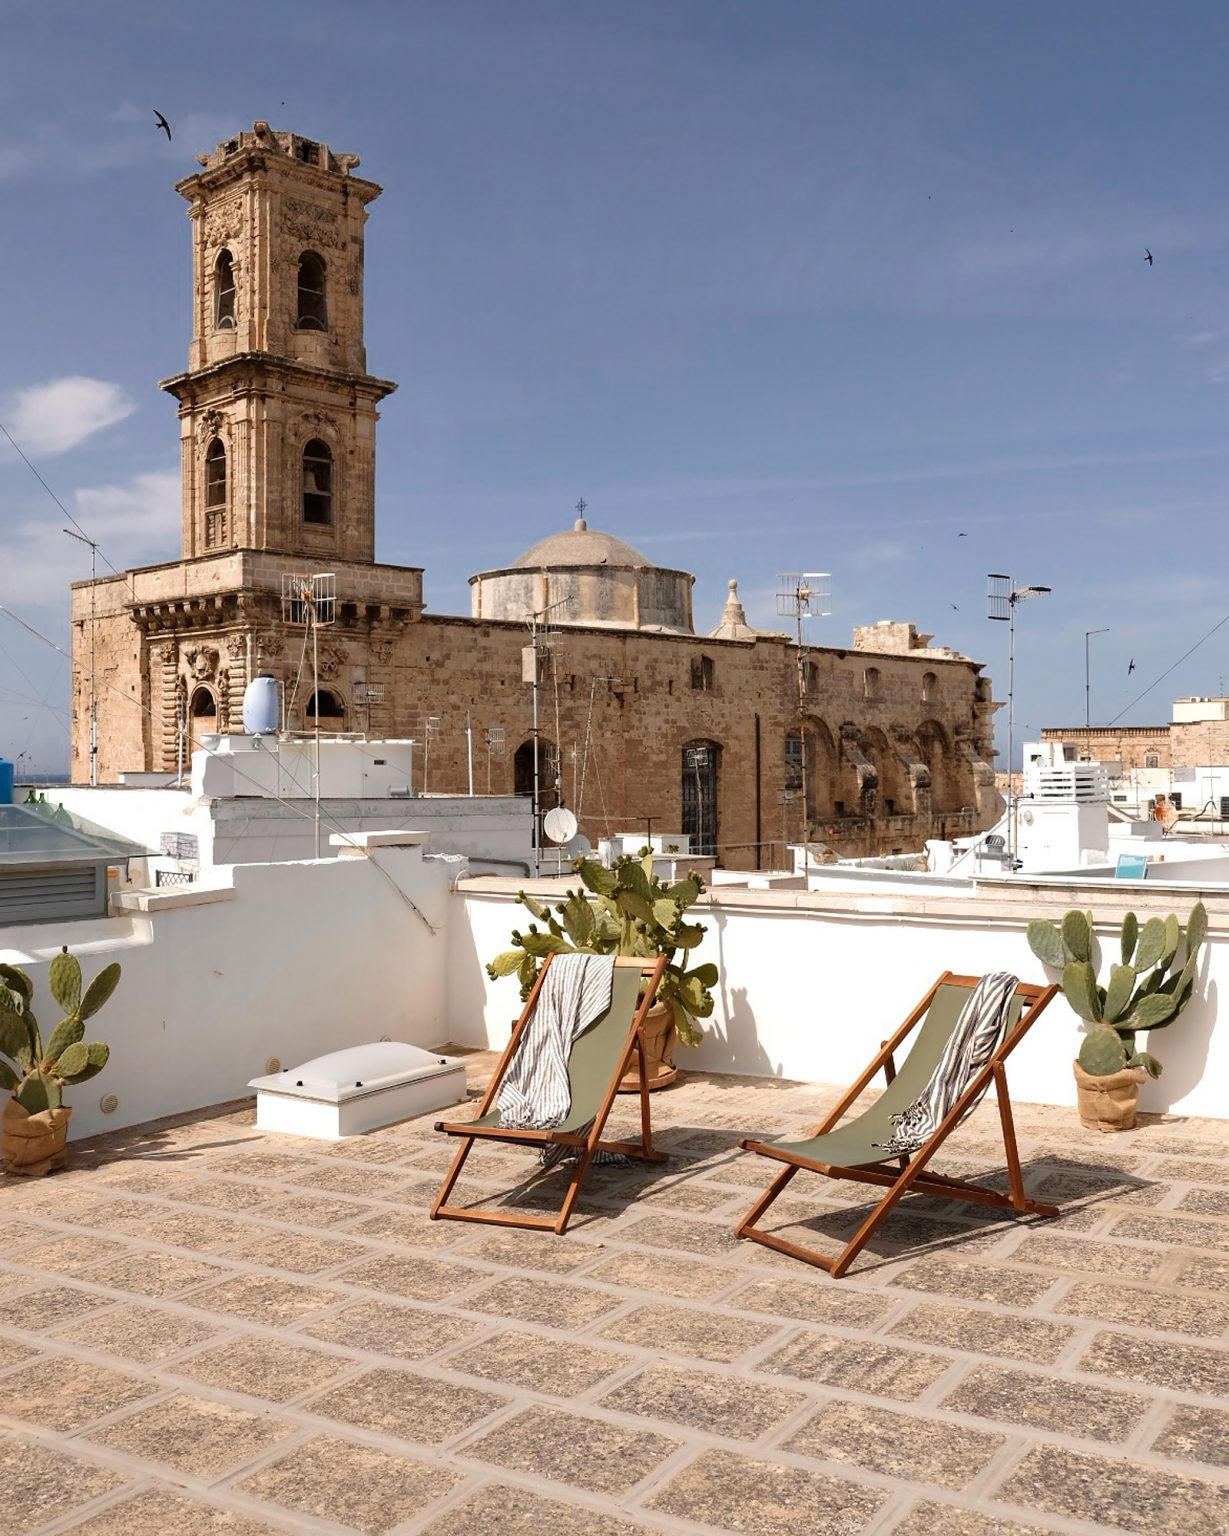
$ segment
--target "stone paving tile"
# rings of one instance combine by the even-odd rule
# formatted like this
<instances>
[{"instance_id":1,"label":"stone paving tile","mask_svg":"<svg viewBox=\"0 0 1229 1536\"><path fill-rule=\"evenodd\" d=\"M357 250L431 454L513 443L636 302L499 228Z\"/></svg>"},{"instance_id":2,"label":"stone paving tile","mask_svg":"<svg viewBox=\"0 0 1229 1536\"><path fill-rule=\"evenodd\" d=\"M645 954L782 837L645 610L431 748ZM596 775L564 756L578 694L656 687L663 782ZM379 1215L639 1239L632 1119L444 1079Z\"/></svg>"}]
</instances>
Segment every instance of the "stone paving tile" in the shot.
<instances>
[{"instance_id":1,"label":"stone paving tile","mask_svg":"<svg viewBox=\"0 0 1229 1536\"><path fill-rule=\"evenodd\" d=\"M1010 1425L1024 1425L1041 1430L1063 1432L1109 1442L1126 1440L1150 1406L1148 1397L1100 1385L1084 1384L1010 1368L985 1365L974 1368L940 1404L945 1409Z\"/></svg>"},{"instance_id":2,"label":"stone paving tile","mask_svg":"<svg viewBox=\"0 0 1229 1536\"><path fill-rule=\"evenodd\" d=\"M1229 1285L1229 1259L1210 1256L1202 1256L1183 1262L1175 1282L1180 1286L1223 1292Z\"/></svg>"},{"instance_id":3,"label":"stone paving tile","mask_svg":"<svg viewBox=\"0 0 1229 1536\"><path fill-rule=\"evenodd\" d=\"M1089 1522L1101 1528L1143 1533L1180 1532L1185 1536L1224 1536L1229 1527L1229 1487L1189 1477L1170 1474L1126 1460L1112 1460L1055 1447L1036 1447L996 1491L996 1497L1025 1506Z\"/></svg>"},{"instance_id":4,"label":"stone paving tile","mask_svg":"<svg viewBox=\"0 0 1229 1536\"><path fill-rule=\"evenodd\" d=\"M563 1329L582 1330L599 1317L623 1305L623 1301L619 1296L574 1282L562 1283L536 1278L507 1275L465 1301L466 1309Z\"/></svg>"},{"instance_id":5,"label":"stone paving tile","mask_svg":"<svg viewBox=\"0 0 1229 1536\"><path fill-rule=\"evenodd\" d=\"M521 1488L489 1483L425 1528L425 1536L484 1536L484 1532L503 1536L577 1536L632 1536L646 1531L646 1527L575 1505L544 1499Z\"/></svg>"},{"instance_id":6,"label":"stone paving tile","mask_svg":"<svg viewBox=\"0 0 1229 1536\"><path fill-rule=\"evenodd\" d=\"M340 1292L257 1273L238 1273L221 1283L193 1293L189 1301L193 1307L218 1312L250 1322L276 1327L289 1325L318 1310L336 1303L342 1297Z\"/></svg>"},{"instance_id":7,"label":"stone paving tile","mask_svg":"<svg viewBox=\"0 0 1229 1536\"><path fill-rule=\"evenodd\" d=\"M214 1345L176 1362L172 1368L175 1374L209 1386L281 1403L295 1399L323 1385L341 1372L355 1369L354 1362L345 1356L296 1344L285 1339L243 1334Z\"/></svg>"},{"instance_id":8,"label":"stone paving tile","mask_svg":"<svg viewBox=\"0 0 1229 1536\"><path fill-rule=\"evenodd\" d=\"M898 1302L898 1298L886 1293L860 1290L851 1285L805 1279L802 1283L784 1277L755 1280L726 1298L723 1305L783 1319L792 1319L862 1330L874 1330Z\"/></svg>"},{"instance_id":9,"label":"stone paving tile","mask_svg":"<svg viewBox=\"0 0 1229 1536\"><path fill-rule=\"evenodd\" d=\"M589 1344L509 1330L449 1356L441 1363L449 1370L485 1378L492 1381L565 1397L579 1396L613 1374L626 1368L632 1363L632 1357Z\"/></svg>"},{"instance_id":10,"label":"stone paving tile","mask_svg":"<svg viewBox=\"0 0 1229 1536\"><path fill-rule=\"evenodd\" d=\"M750 1245L733 1237L731 1225L651 1214L621 1227L618 1234L621 1241L725 1260L736 1259L744 1262Z\"/></svg>"},{"instance_id":11,"label":"stone paving tile","mask_svg":"<svg viewBox=\"0 0 1229 1536\"><path fill-rule=\"evenodd\" d=\"M160 1308L141 1304L128 1304L99 1315L85 1317L57 1330L53 1337L85 1348L115 1355L140 1364L154 1364L217 1335L221 1325Z\"/></svg>"},{"instance_id":12,"label":"stone paving tile","mask_svg":"<svg viewBox=\"0 0 1229 1536\"><path fill-rule=\"evenodd\" d=\"M935 1382L952 1364L950 1357L916 1351L886 1343L843 1339L821 1334L804 1333L757 1365L757 1370L774 1375L787 1375L801 1380L907 1401L917 1398Z\"/></svg>"},{"instance_id":13,"label":"stone paving tile","mask_svg":"<svg viewBox=\"0 0 1229 1536\"><path fill-rule=\"evenodd\" d=\"M71 1274L107 1259L120 1258L133 1252L128 1245L105 1238L83 1236L75 1232L56 1235L48 1241L24 1247L20 1252L19 1261L22 1265L55 1274Z\"/></svg>"},{"instance_id":14,"label":"stone paving tile","mask_svg":"<svg viewBox=\"0 0 1229 1536\"><path fill-rule=\"evenodd\" d=\"M1169 1158L1157 1164L1153 1172L1157 1178L1223 1185L1229 1184L1229 1168L1222 1157L1225 1149L1221 1148L1216 1160L1198 1160L1187 1157Z\"/></svg>"},{"instance_id":15,"label":"stone paving tile","mask_svg":"<svg viewBox=\"0 0 1229 1536\"><path fill-rule=\"evenodd\" d=\"M213 1479L246 1462L296 1430L295 1426L271 1417L210 1400L178 1394L166 1400L149 1405L92 1432L87 1439L111 1449L194 1476Z\"/></svg>"},{"instance_id":16,"label":"stone paving tile","mask_svg":"<svg viewBox=\"0 0 1229 1536\"><path fill-rule=\"evenodd\" d=\"M1165 1342L1150 1337L1104 1332L1097 1335L1079 1362L1078 1370L1170 1389L1179 1392L1229 1397L1229 1352L1211 1347Z\"/></svg>"},{"instance_id":17,"label":"stone paving tile","mask_svg":"<svg viewBox=\"0 0 1229 1536\"><path fill-rule=\"evenodd\" d=\"M561 1274L573 1271L593 1258L596 1252L591 1245L570 1233L565 1240L552 1234L506 1229L481 1232L465 1245L462 1257L502 1266Z\"/></svg>"},{"instance_id":18,"label":"stone paving tile","mask_svg":"<svg viewBox=\"0 0 1229 1536\"><path fill-rule=\"evenodd\" d=\"M396 1198L397 1192L416 1185L420 1181L409 1177L415 1171L408 1166L403 1170L367 1167L338 1162L334 1164L316 1164L295 1178L296 1183L324 1190L361 1196L377 1196L383 1198Z\"/></svg>"},{"instance_id":19,"label":"stone paving tile","mask_svg":"<svg viewBox=\"0 0 1229 1536\"><path fill-rule=\"evenodd\" d=\"M35 1286L10 1301L5 1307L6 1318L11 1324L32 1332L49 1331L61 1323L112 1304L111 1298L97 1292L66 1285ZM27 1276L26 1285L32 1284Z\"/></svg>"},{"instance_id":20,"label":"stone paving tile","mask_svg":"<svg viewBox=\"0 0 1229 1536\"><path fill-rule=\"evenodd\" d=\"M60 1358L42 1357L5 1375L3 1386L3 1413L14 1419L66 1433L76 1432L90 1423L158 1391L157 1385L133 1378L117 1370Z\"/></svg>"},{"instance_id":21,"label":"stone paving tile","mask_svg":"<svg viewBox=\"0 0 1229 1536\"><path fill-rule=\"evenodd\" d=\"M247 1263L304 1274L314 1274L337 1268L355 1259L363 1250L354 1242L341 1240L332 1236L305 1236L283 1232L261 1233L260 1239L244 1243L239 1251Z\"/></svg>"},{"instance_id":22,"label":"stone paving tile","mask_svg":"<svg viewBox=\"0 0 1229 1536\"><path fill-rule=\"evenodd\" d=\"M211 1160L208 1166L211 1172L229 1173L248 1179L261 1179L291 1182L300 1181L303 1176L310 1176L319 1165L314 1159L255 1149L264 1145L263 1141L254 1141L253 1150Z\"/></svg>"},{"instance_id":23,"label":"stone paving tile","mask_svg":"<svg viewBox=\"0 0 1229 1536\"><path fill-rule=\"evenodd\" d=\"M629 1344L721 1362L730 1362L767 1341L780 1331L779 1323L758 1323L713 1312L655 1302L613 1320L597 1332L601 1337Z\"/></svg>"},{"instance_id":24,"label":"stone paving tile","mask_svg":"<svg viewBox=\"0 0 1229 1536\"><path fill-rule=\"evenodd\" d=\"M0 1529L8 1536L24 1536L53 1521L66 1517L79 1507L124 1485L128 1475L97 1465L23 1437L8 1436L0 1440L0 1488L4 1489L0 1509Z\"/></svg>"},{"instance_id":25,"label":"stone paving tile","mask_svg":"<svg viewBox=\"0 0 1229 1536\"><path fill-rule=\"evenodd\" d=\"M893 1275L889 1283L893 1286L963 1299L1027 1308L1033 1304L1053 1286L1055 1277L1034 1274L1021 1270L1003 1269L986 1264L942 1257L920 1259Z\"/></svg>"},{"instance_id":26,"label":"stone paving tile","mask_svg":"<svg viewBox=\"0 0 1229 1536\"><path fill-rule=\"evenodd\" d=\"M1151 1446L1151 1451L1155 1454L1214 1467L1229 1467L1229 1411L1182 1404L1173 1409Z\"/></svg>"},{"instance_id":27,"label":"stone paving tile","mask_svg":"<svg viewBox=\"0 0 1229 1536\"><path fill-rule=\"evenodd\" d=\"M1177 1210L1197 1215L1223 1217L1229 1216L1229 1189L1220 1188L1216 1189L1196 1188L1187 1191L1178 1202Z\"/></svg>"},{"instance_id":28,"label":"stone paving tile","mask_svg":"<svg viewBox=\"0 0 1229 1536\"><path fill-rule=\"evenodd\" d=\"M1179 1215L1171 1216L1160 1214L1139 1215L1129 1214L1121 1217L1115 1222L1112 1231L1113 1236L1164 1244L1171 1247L1189 1247L1225 1251L1229 1251L1229 1224L1201 1221Z\"/></svg>"},{"instance_id":29,"label":"stone paving tile","mask_svg":"<svg viewBox=\"0 0 1229 1536\"><path fill-rule=\"evenodd\" d=\"M747 1457L720 1450L708 1450L680 1472L648 1501L650 1508L705 1524L719 1530L754 1536L851 1536L862 1531L889 1497L884 1491L865 1487L820 1473Z\"/></svg>"},{"instance_id":30,"label":"stone paving tile","mask_svg":"<svg viewBox=\"0 0 1229 1536\"><path fill-rule=\"evenodd\" d=\"M543 1405L534 1405L465 1446L465 1456L593 1492L619 1494L633 1487L664 1459L679 1449L679 1441L653 1432L633 1430Z\"/></svg>"},{"instance_id":31,"label":"stone paving tile","mask_svg":"<svg viewBox=\"0 0 1229 1536\"><path fill-rule=\"evenodd\" d=\"M1005 1436L855 1402L833 1401L825 1403L813 1417L784 1442L783 1449L817 1459L841 1462L897 1478L961 1490L975 1477L1003 1445Z\"/></svg>"},{"instance_id":32,"label":"stone paving tile","mask_svg":"<svg viewBox=\"0 0 1229 1536\"><path fill-rule=\"evenodd\" d=\"M610 1254L599 1263L585 1270L583 1278L636 1289L641 1289L683 1300L705 1300L729 1288L740 1276L740 1271L658 1251L653 1254L629 1250Z\"/></svg>"},{"instance_id":33,"label":"stone paving tile","mask_svg":"<svg viewBox=\"0 0 1229 1536\"><path fill-rule=\"evenodd\" d=\"M336 1275L335 1279L348 1285L423 1301L441 1301L487 1278L486 1272L450 1262L391 1254L381 1254Z\"/></svg>"},{"instance_id":34,"label":"stone paving tile","mask_svg":"<svg viewBox=\"0 0 1229 1536\"><path fill-rule=\"evenodd\" d=\"M738 1377L663 1365L653 1365L598 1400L604 1408L659 1421L658 1427L668 1430L686 1426L733 1439L754 1440L803 1407L810 1400L799 1392L762 1386L752 1389Z\"/></svg>"},{"instance_id":35,"label":"stone paving tile","mask_svg":"<svg viewBox=\"0 0 1229 1536\"><path fill-rule=\"evenodd\" d=\"M468 1429L491 1414L507 1407L509 1399L466 1386L462 1387L404 1369L378 1367L315 1396L299 1405L304 1411L345 1424L412 1441L437 1444Z\"/></svg>"},{"instance_id":36,"label":"stone paving tile","mask_svg":"<svg viewBox=\"0 0 1229 1536\"><path fill-rule=\"evenodd\" d=\"M923 1500L915 1505L903 1522L892 1528L892 1536L1053 1536L1052 1528L1043 1529L1033 1525L1023 1525L1013 1520L1003 1519L977 1511L957 1508Z\"/></svg>"},{"instance_id":37,"label":"stone paving tile","mask_svg":"<svg viewBox=\"0 0 1229 1536\"><path fill-rule=\"evenodd\" d=\"M1165 1331L1219 1338L1229 1325L1229 1301L1185 1295L1172 1289L1158 1290L1139 1287L1111 1287L1103 1283L1081 1282L1073 1285L1052 1306L1054 1313L1120 1324L1128 1312L1137 1316L1146 1313L1154 1326Z\"/></svg>"},{"instance_id":38,"label":"stone paving tile","mask_svg":"<svg viewBox=\"0 0 1229 1536\"><path fill-rule=\"evenodd\" d=\"M1042 1322L1035 1318L1019 1318L930 1303L923 1303L914 1307L888 1330L892 1336L983 1354L1039 1363L1051 1363L1059 1356L1074 1334L1073 1328Z\"/></svg>"},{"instance_id":39,"label":"stone paving tile","mask_svg":"<svg viewBox=\"0 0 1229 1536\"><path fill-rule=\"evenodd\" d=\"M269 1191L265 1186L221 1179L195 1179L175 1186L173 1192L163 1192L165 1196L187 1204L228 1211L246 1210L268 1201Z\"/></svg>"},{"instance_id":40,"label":"stone paving tile","mask_svg":"<svg viewBox=\"0 0 1229 1536\"><path fill-rule=\"evenodd\" d=\"M259 1217L314 1229L333 1226L370 1213L374 1208L370 1203L353 1200L332 1199L308 1194L273 1193L266 1188L261 1188L262 1203L257 1213Z\"/></svg>"},{"instance_id":41,"label":"stone paving tile","mask_svg":"<svg viewBox=\"0 0 1229 1536\"><path fill-rule=\"evenodd\" d=\"M219 1279L232 1273L222 1266L179 1255L151 1251L110 1262L91 1268L85 1276L92 1283L150 1298L169 1298L211 1279Z\"/></svg>"},{"instance_id":42,"label":"stone paving tile","mask_svg":"<svg viewBox=\"0 0 1229 1536\"><path fill-rule=\"evenodd\" d=\"M1105 1274L1140 1279L1152 1278L1169 1257L1164 1248L1149 1248L1064 1236L1054 1230L1027 1235L1006 1257L1011 1262L1049 1268L1065 1273L1072 1271L1095 1274Z\"/></svg>"},{"instance_id":43,"label":"stone paving tile","mask_svg":"<svg viewBox=\"0 0 1229 1536\"><path fill-rule=\"evenodd\" d=\"M302 1515L344 1523L367 1536L382 1536L448 1493L463 1480L462 1474L405 1456L327 1434L296 1447L236 1483L236 1491Z\"/></svg>"},{"instance_id":44,"label":"stone paving tile","mask_svg":"<svg viewBox=\"0 0 1229 1536\"><path fill-rule=\"evenodd\" d=\"M346 1237L352 1234L382 1242L418 1248L446 1247L472 1236L474 1229L461 1222L443 1219L432 1221L421 1211L409 1211L390 1207L378 1210L367 1219L354 1224L347 1229Z\"/></svg>"},{"instance_id":45,"label":"stone paving tile","mask_svg":"<svg viewBox=\"0 0 1229 1536\"><path fill-rule=\"evenodd\" d=\"M303 1324L297 1331L323 1341L398 1359L420 1359L460 1342L479 1331L480 1325L463 1318L440 1314L386 1300L364 1299L311 1323Z\"/></svg>"},{"instance_id":46,"label":"stone paving tile","mask_svg":"<svg viewBox=\"0 0 1229 1536\"><path fill-rule=\"evenodd\" d=\"M132 1497L110 1506L66 1531L65 1536L172 1536L261 1536L288 1536L286 1526L268 1524L163 1488L146 1488Z\"/></svg>"},{"instance_id":47,"label":"stone paving tile","mask_svg":"<svg viewBox=\"0 0 1229 1536\"><path fill-rule=\"evenodd\" d=\"M4 1369L24 1359L32 1359L37 1352L25 1344L4 1336L0 1336L0 1369Z\"/></svg>"}]
</instances>

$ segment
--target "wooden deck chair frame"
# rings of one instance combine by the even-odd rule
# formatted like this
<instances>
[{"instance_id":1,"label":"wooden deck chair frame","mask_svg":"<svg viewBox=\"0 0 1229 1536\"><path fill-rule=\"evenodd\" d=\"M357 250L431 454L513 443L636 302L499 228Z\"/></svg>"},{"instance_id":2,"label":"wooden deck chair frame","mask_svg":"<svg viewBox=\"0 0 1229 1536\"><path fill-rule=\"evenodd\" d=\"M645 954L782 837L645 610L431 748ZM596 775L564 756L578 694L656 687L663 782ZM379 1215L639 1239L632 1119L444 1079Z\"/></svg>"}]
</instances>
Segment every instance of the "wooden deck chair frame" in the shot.
<instances>
[{"instance_id":1,"label":"wooden deck chair frame","mask_svg":"<svg viewBox=\"0 0 1229 1536\"><path fill-rule=\"evenodd\" d=\"M745 1237L827 1271L839 1279L904 1195L911 1192L1051 1217L1059 1215L1058 1207L1030 1199L1025 1195L1004 1063L1059 989L1019 983L1014 995L1022 999L1021 1015L930 1137L914 1154L848 1166L834 1165L752 1139L740 1140L741 1148L787 1164L736 1228L735 1237ZM757 1223L794 1177L804 1169L824 1176L883 1186L887 1192L837 1256L826 1256L756 1227ZM1009 1192L933 1173L923 1175L926 1165L992 1080L995 1086L1009 1179ZM888 1086L896 1076L895 1051L924 1017L942 986L974 987L981 978L944 972L808 1140L833 1130L882 1067Z\"/></svg>"},{"instance_id":2,"label":"wooden deck chair frame","mask_svg":"<svg viewBox=\"0 0 1229 1536\"><path fill-rule=\"evenodd\" d=\"M668 958L614 957L616 969L637 968L648 982L628 1027L627 1038L588 1132L564 1134L548 1130L521 1130L478 1124L494 1107L498 1091L531 1018L553 956L547 956L483 1098L474 1122L436 1122L435 1130L462 1138L462 1143L446 1175L429 1217L433 1220L443 1218L553 1231L557 1236L564 1233L587 1174L598 1150L616 1152L648 1161L666 1161L666 1155L652 1147L647 1069L642 1034L644 1019L653 1004ZM492 1209L452 1206L445 1204L475 1142L480 1139L543 1147L553 1146L577 1148L577 1155L558 1217L540 1217ZM640 1142L605 1141L601 1137L622 1078L629 1070L633 1056L638 1060L641 1132Z\"/></svg>"}]
</instances>

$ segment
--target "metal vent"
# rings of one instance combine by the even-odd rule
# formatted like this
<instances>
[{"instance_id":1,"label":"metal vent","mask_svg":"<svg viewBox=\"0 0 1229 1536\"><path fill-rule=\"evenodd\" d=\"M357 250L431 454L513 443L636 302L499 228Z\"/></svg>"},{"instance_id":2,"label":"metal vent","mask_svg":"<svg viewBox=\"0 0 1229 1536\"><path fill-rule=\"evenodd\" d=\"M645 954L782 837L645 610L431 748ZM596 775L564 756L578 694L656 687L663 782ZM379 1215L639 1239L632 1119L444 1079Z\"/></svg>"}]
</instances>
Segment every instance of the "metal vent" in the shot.
<instances>
[{"instance_id":1,"label":"metal vent","mask_svg":"<svg viewBox=\"0 0 1229 1536\"><path fill-rule=\"evenodd\" d=\"M71 869L25 870L12 873L0 872L0 926L105 915L106 906L106 865Z\"/></svg>"}]
</instances>

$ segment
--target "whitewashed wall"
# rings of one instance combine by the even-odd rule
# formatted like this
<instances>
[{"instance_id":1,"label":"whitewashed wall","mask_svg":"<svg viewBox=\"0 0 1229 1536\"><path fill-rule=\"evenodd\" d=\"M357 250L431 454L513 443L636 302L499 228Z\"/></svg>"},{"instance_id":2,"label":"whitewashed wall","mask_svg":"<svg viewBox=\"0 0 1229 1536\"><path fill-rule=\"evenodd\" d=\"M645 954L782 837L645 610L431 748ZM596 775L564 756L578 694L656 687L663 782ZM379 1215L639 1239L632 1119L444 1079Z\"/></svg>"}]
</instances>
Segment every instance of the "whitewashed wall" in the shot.
<instances>
[{"instance_id":1,"label":"whitewashed wall","mask_svg":"<svg viewBox=\"0 0 1229 1536\"><path fill-rule=\"evenodd\" d=\"M289 1066L325 1052L387 1036L419 1045L432 1046L446 1038L447 924L456 907L448 892L457 862L425 858L419 845L375 849L383 874L360 853L317 862L238 866L214 873L231 881L225 888L160 892L124 897L132 911L96 922L0 929L0 958L28 970L36 981L35 1010L45 1033L61 1016L46 990L46 966L63 941L80 957L87 977L114 959L123 967L120 987L88 1031L112 1046L111 1060L102 1075L68 1091L74 1138L241 1096L272 1056ZM103 1095L118 1095L119 1110L105 1116L98 1107ZM403 891L438 930L434 933L398 893Z\"/></svg>"},{"instance_id":2,"label":"whitewashed wall","mask_svg":"<svg viewBox=\"0 0 1229 1536\"><path fill-rule=\"evenodd\" d=\"M1116 959L1120 907L1109 908L1105 891L1064 890L1044 895L1031 888L1010 899L995 895L977 900L799 893L721 891L697 911L711 931L695 957L717 963L721 974L716 1011L695 1054L682 1050L679 1060L708 1070L840 1084L851 1081L942 970L973 974L1004 969L1034 983L1050 980L1025 943L1028 919L1078 906L1106 912L1107 922L1096 929L1108 955ZM1229 902L1222 895L1218 910L1208 897L1212 924L1197 997L1172 1027L1155 1033L1149 1047L1166 1066L1162 1079L1143 1085L1141 1108L1229 1119L1229 1021L1214 1027L1222 990L1229 982ZM515 979L489 982L477 963L508 947L509 932L525 920L524 909L513 904L513 883L479 879L463 882L458 893L466 908L466 920L452 925L448 1033L460 1043L503 1045L519 1002ZM1076 1100L1071 1065L1079 1043L1078 1021L1059 994L1010 1060L1008 1075L1014 1099L1067 1106ZM1197 892L1162 898L1156 910L1187 912ZM1146 905L1132 894L1131 903L1147 916Z\"/></svg>"}]
</instances>

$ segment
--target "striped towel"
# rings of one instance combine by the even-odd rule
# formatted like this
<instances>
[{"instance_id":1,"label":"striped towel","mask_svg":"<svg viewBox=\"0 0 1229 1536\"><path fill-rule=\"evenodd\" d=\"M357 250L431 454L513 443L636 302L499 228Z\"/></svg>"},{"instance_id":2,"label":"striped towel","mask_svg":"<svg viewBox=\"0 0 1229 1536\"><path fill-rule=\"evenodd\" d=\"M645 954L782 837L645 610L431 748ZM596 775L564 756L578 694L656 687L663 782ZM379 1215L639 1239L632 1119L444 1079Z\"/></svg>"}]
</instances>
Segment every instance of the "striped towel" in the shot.
<instances>
[{"instance_id":1,"label":"striped towel","mask_svg":"<svg viewBox=\"0 0 1229 1536\"><path fill-rule=\"evenodd\" d=\"M614 957L576 953L556 955L550 962L534 1009L496 1098L502 1125L512 1129L550 1130L565 1120L571 1107L567 1065L572 1045L585 1028L610 1007L612 997Z\"/></svg>"},{"instance_id":2,"label":"striped towel","mask_svg":"<svg viewBox=\"0 0 1229 1536\"><path fill-rule=\"evenodd\" d=\"M894 1129L888 1142L872 1144L889 1155L912 1154L927 1142L959 1098L976 1072L983 1067L1005 1034L1011 1000L1019 979L1006 973L992 973L982 977L964 1005L942 1055L926 1087L904 1111L891 1117ZM971 1104L965 1113L970 1113L976 1104Z\"/></svg>"}]
</instances>

